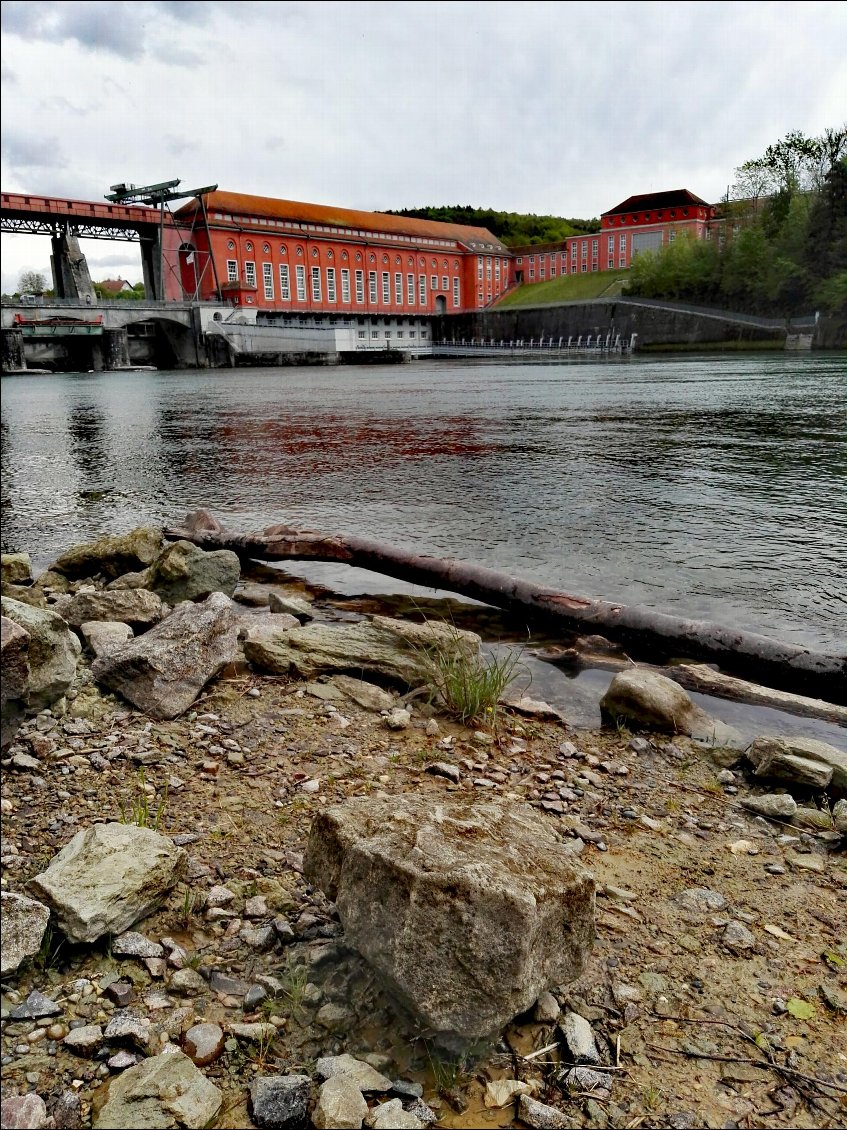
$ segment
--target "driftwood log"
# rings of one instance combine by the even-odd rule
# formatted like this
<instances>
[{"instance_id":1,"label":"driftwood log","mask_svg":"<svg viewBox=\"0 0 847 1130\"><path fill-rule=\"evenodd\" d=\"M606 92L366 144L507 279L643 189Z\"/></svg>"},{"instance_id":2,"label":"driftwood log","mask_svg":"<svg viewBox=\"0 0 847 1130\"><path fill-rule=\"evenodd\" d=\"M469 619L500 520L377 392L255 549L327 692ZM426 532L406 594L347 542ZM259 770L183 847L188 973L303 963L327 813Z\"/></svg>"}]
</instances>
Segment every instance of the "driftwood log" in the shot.
<instances>
[{"instance_id":1,"label":"driftwood log","mask_svg":"<svg viewBox=\"0 0 847 1130\"><path fill-rule=\"evenodd\" d=\"M189 513L181 526L164 531L168 538L188 540L207 550L229 549L243 558L276 561L298 559L340 563L371 570L419 585L447 590L521 615L549 630L596 632L632 647L645 656L688 658L718 664L723 670L771 686L841 704L847 703L847 658L819 652L759 635L702 621L682 619L646 609L573 596L470 563L412 553L389 544L353 536L324 533L282 525L270 526L260 532L241 534L225 529L208 511L200 510Z\"/></svg>"}]
</instances>

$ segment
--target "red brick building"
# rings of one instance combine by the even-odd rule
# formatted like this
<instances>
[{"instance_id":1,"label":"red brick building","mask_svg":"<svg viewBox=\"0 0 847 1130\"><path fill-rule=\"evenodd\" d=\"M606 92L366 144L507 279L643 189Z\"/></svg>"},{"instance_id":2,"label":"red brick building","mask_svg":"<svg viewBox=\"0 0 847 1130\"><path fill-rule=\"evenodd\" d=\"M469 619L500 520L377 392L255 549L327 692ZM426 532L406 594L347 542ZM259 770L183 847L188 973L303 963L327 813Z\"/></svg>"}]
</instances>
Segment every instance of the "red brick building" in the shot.
<instances>
[{"instance_id":1,"label":"red brick building","mask_svg":"<svg viewBox=\"0 0 847 1130\"><path fill-rule=\"evenodd\" d=\"M631 196L602 215L600 232L576 235L558 243L512 248L511 282L516 283L534 283L565 274L585 273L629 267L635 255L642 251L660 248L684 234L700 238L710 238L716 208L685 189Z\"/></svg>"},{"instance_id":2,"label":"red brick building","mask_svg":"<svg viewBox=\"0 0 847 1130\"><path fill-rule=\"evenodd\" d=\"M237 306L254 308L271 315L328 315L415 319L445 312L460 312L488 305L508 288L510 250L485 229L405 217L218 191L184 205L174 216L184 235L177 268L185 295L209 300L219 295Z\"/></svg>"}]
</instances>

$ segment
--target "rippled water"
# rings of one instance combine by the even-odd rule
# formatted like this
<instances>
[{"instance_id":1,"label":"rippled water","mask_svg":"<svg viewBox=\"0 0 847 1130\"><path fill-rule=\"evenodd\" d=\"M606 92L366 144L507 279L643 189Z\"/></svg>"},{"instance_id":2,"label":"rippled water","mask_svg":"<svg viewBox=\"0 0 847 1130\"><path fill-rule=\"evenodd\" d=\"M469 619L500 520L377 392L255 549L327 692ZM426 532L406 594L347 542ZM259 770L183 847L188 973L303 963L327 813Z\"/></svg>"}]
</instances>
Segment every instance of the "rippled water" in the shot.
<instances>
[{"instance_id":1,"label":"rippled water","mask_svg":"<svg viewBox=\"0 0 847 1130\"><path fill-rule=\"evenodd\" d=\"M570 591L720 621L831 649L845 647L847 629L847 355L758 355L643 358L533 366L459 362L425 362L399 366L4 377L2 385L2 501L4 549L28 549L41 563L72 543L148 521L172 521L202 504L240 529L288 519L331 531L357 532L424 551L470 559Z\"/></svg>"}]
</instances>

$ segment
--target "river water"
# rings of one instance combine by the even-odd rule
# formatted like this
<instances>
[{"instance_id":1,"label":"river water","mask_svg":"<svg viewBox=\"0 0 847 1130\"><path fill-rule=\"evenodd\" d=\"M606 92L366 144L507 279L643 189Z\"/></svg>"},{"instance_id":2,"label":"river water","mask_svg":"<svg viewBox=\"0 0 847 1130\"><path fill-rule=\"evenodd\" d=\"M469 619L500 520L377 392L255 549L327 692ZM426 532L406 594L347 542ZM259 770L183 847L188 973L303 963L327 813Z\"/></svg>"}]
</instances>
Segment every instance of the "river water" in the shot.
<instances>
[{"instance_id":1,"label":"river water","mask_svg":"<svg viewBox=\"0 0 847 1130\"><path fill-rule=\"evenodd\" d=\"M568 591L725 623L830 650L844 650L847 632L847 354L767 354L649 357L543 365L432 361L399 366L258 369L7 377L2 382L2 540L4 550L27 550L42 564L71 544L147 522L171 522L200 505L242 530L284 521L379 538L425 552L469 559Z\"/></svg>"}]
</instances>

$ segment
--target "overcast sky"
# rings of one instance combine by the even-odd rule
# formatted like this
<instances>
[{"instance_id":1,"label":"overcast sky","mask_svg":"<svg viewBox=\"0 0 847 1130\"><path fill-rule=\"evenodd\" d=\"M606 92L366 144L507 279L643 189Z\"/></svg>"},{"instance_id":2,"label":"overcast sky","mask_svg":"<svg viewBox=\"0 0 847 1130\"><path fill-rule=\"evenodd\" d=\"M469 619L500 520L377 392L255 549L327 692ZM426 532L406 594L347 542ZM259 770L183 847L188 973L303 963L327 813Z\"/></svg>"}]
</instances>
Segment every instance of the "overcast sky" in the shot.
<instances>
[{"instance_id":1,"label":"overcast sky","mask_svg":"<svg viewBox=\"0 0 847 1130\"><path fill-rule=\"evenodd\" d=\"M736 167L794 128L813 135L847 119L847 5L840 3L504 3L168 2L164 0L45 2L2 2L2 189L98 200L118 181L146 184L179 177L185 189L212 184L231 190L373 210L456 203L584 218L595 217L632 193L685 187L713 202L721 197ZM13 291L24 268L49 272L49 240L3 235L2 289ZM139 256L129 243L86 243L93 278L140 278Z\"/></svg>"}]
</instances>

